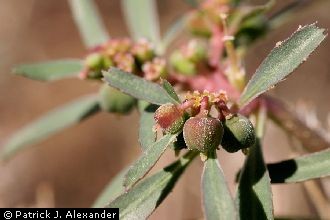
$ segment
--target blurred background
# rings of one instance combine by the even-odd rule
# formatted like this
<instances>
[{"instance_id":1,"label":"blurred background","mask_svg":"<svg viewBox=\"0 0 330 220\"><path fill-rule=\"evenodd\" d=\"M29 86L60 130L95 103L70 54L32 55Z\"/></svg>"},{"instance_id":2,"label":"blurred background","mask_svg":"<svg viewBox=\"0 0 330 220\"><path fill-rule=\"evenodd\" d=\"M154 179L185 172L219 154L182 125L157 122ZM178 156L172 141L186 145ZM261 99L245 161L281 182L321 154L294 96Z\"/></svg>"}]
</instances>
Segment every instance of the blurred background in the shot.
<instances>
[{"instance_id":1,"label":"blurred background","mask_svg":"<svg viewBox=\"0 0 330 220\"><path fill-rule=\"evenodd\" d=\"M103 113L95 115L82 123L66 130L17 155L7 163L0 164L0 207L89 207L97 196L116 173L136 159L140 153L138 142L138 115L135 110L130 116L120 116ZM10 74L12 67L17 64L63 58L82 58L86 52L74 23L66 0L0 0L0 148L16 130L56 106L73 100L80 95L97 92L100 83L73 79L47 83L38 82ZM291 77L274 89L272 93L293 106L301 100L315 107L320 120L325 127L330 107L330 43L329 37ZM150 219L197 219L202 218L200 199L200 177L202 164L199 160L195 160L164 203L157 209ZM274 46L277 41L287 38L300 25L308 24L318 21L320 27L330 29L329 0L314 0L312 5L295 14L294 18L261 40L255 43L246 60L247 71L250 75ZM300 219L305 217L317 219L317 213L307 196L302 184L273 185L275 214L281 216L294 216ZM295 153L288 147L292 144L284 132L271 122L268 122L264 144L265 161L273 162L293 157ZM105 23L112 37L120 37L128 35L120 8L120 0L96 0ZM171 0L164 1L158 0L158 8L163 31L180 15L191 8L183 1ZM241 153L229 154L220 150L219 157L232 192L236 191L234 180L236 174L245 159ZM167 152L154 171L174 160L173 152ZM291 1L279 1L275 9ZM322 183L329 186L330 180L326 178ZM326 194L330 195L330 188L325 186ZM260 4L266 1L252 1Z\"/></svg>"}]
</instances>

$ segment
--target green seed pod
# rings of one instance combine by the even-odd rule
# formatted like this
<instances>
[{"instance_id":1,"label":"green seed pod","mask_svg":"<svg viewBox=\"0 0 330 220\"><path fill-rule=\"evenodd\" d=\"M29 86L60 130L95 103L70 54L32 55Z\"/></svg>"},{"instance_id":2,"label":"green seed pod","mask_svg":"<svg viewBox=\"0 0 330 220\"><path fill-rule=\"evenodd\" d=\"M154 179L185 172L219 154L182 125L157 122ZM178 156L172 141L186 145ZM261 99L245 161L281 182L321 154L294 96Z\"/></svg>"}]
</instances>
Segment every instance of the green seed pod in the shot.
<instances>
[{"instance_id":1,"label":"green seed pod","mask_svg":"<svg viewBox=\"0 0 330 220\"><path fill-rule=\"evenodd\" d=\"M223 127L221 122L217 119L210 117L193 117L188 119L184 125L183 132L184 139L188 149L193 150L197 150L203 153L206 153L217 148L221 141L223 134Z\"/></svg>"},{"instance_id":2,"label":"green seed pod","mask_svg":"<svg viewBox=\"0 0 330 220\"><path fill-rule=\"evenodd\" d=\"M170 62L174 69L179 73L190 76L195 75L197 72L196 64L187 58L183 56L183 54L179 51L174 51L170 58Z\"/></svg>"},{"instance_id":3,"label":"green seed pod","mask_svg":"<svg viewBox=\"0 0 330 220\"><path fill-rule=\"evenodd\" d=\"M231 153L236 152L241 149L249 148L250 147L254 144L256 139L255 134L255 132L252 124L249 119L239 114L236 114L230 118L225 120L224 125L224 135L221 144L222 146L226 151Z\"/></svg>"},{"instance_id":4,"label":"green seed pod","mask_svg":"<svg viewBox=\"0 0 330 220\"><path fill-rule=\"evenodd\" d=\"M126 114L130 112L135 105L136 103L136 99L130 96L123 93L116 89L105 84L101 87L101 88L99 92L100 104L101 108L105 111L115 113L119 113Z\"/></svg>"},{"instance_id":5,"label":"green seed pod","mask_svg":"<svg viewBox=\"0 0 330 220\"><path fill-rule=\"evenodd\" d=\"M169 133L174 134L180 131L184 125L185 119L183 112L180 111L174 104L168 103L163 105L162 105L157 109L155 113L154 118L157 124L163 129L165 133Z\"/></svg>"}]
</instances>

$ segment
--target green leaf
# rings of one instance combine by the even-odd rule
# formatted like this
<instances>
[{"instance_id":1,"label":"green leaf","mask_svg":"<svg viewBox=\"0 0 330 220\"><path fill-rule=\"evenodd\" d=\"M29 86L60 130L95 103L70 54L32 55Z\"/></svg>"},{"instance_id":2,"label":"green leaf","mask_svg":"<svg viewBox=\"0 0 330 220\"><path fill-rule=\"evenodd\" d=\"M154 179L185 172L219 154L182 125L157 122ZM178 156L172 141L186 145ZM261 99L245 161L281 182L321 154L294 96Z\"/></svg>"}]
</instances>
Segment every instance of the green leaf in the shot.
<instances>
[{"instance_id":1,"label":"green leaf","mask_svg":"<svg viewBox=\"0 0 330 220\"><path fill-rule=\"evenodd\" d=\"M163 79L162 81L162 85L164 89L168 94L170 96L175 100L178 102L176 103L180 103L180 100L177 94L172 86L167 80Z\"/></svg>"},{"instance_id":2,"label":"green leaf","mask_svg":"<svg viewBox=\"0 0 330 220\"><path fill-rule=\"evenodd\" d=\"M93 0L69 0L70 7L73 14L74 21L78 27L79 31L84 43L88 48L92 48L107 41L110 37L107 32L103 22L96 5Z\"/></svg>"},{"instance_id":3,"label":"green leaf","mask_svg":"<svg viewBox=\"0 0 330 220\"><path fill-rule=\"evenodd\" d=\"M125 19L132 37L136 40L142 38L146 38L150 40L157 46L160 41L160 35L159 20L156 6L156 2L153 0L138 0L140 1L132 0L122 0L122 7L125 17Z\"/></svg>"},{"instance_id":4,"label":"green leaf","mask_svg":"<svg viewBox=\"0 0 330 220\"><path fill-rule=\"evenodd\" d=\"M308 180L318 178L330 176L330 148L316 153L310 154L292 159L270 164L267 165L272 183L294 183Z\"/></svg>"},{"instance_id":5,"label":"green leaf","mask_svg":"<svg viewBox=\"0 0 330 220\"><path fill-rule=\"evenodd\" d=\"M1 155L1 159L7 159L15 154L20 151L31 145L41 141L54 134L70 126L75 124L92 115L99 111L98 101L98 97L95 95L90 95L81 98L75 101L60 107L50 112L24 127L11 137L4 147Z\"/></svg>"},{"instance_id":6,"label":"green leaf","mask_svg":"<svg viewBox=\"0 0 330 220\"><path fill-rule=\"evenodd\" d=\"M120 219L145 219L152 214L152 213L161 203L172 190L176 182L181 175L185 170L192 160L196 157L197 153L192 151L187 153L177 161L155 174L149 177L142 181L125 193L120 196L108 205L109 208L120 208Z\"/></svg>"},{"instance_id":7,"label":"green leaf","mask_svg":"<svg viewBox=\"0 0 330 220\"><path fill-rule=\"evenodd\" d=\"M111 181L100 194L98 198L97 198L92 206L94 208L102 208L108 204L108 203L116 198L126 191L123 185L124 178L126 173L128 169L128 167L126 167L126 168L119 172Z\"/></svg>"},{"instance_id":8,"label":"green leaf","mask_svg":"<svg viewBox=\"0 0 330 220\"><path fill-rule=\"evenodd\" d=\"M202 177L202 183L203 201L205 216L207 220L218 220L225 219L223 220L232 219L237 219L237 211L233 199L231 195L228 187L222 170L216 156L209 158L204 162L204 167Z\"/></svg>"},{"instance_id":9,"label":"green leaf","mask_svg":"<svg viewBox=\"0 0 330 220\"><path fill-rule=\"evenodd\" d=\"M161 52L161 54L163 54L177 36L184 30L187 20L187 15L182 15L182 16L176 19L170 26L166 31L161 42L160 48Z\"/></svg>"},{"instance_id":10,"label":"green leaf","mask_svg":"<svg viewBox=\"0 0 330 220\"><path fill-rule=\"evenodd\" d=\"M246 160L240 176L236 200L238 205L241 219L249 219L253 220L262 219L273 219L273 209L271 188L269 175L264 162L260 144L258 139L257 144L251 147L249 154Z\"/></svg>"},{"instance_id":11,"label":"green leaf","mask_svg":"<svg viewBox=\"0 0 330 220\"><path fill-rule=\"evenodd\" d=\"M145 150L141 156L129 169L125 177L124 185L126 188L130 188L146 175L156 163L165 151L169 145L175 141L177 135L173 135L169 134L164 136Z\"/></svg>"},{"instance_id":12,"label":"green leaf","mask_svg":"<svg viewBox=\"0 0 330 220\"><path fill-rule=\"evenodd\" d=\"M13 69L13 74L21 75L31 79L43 81L53 81L65 78L73 77L77 76L80 71L82 71L84 66L82 60L72 59L66 59L64 60L58 60L32 64L25 64L19 65Z\"/></svg>"},{"instance_id":13,"label":"green leaf","mask_svg":"<svg viewBox=\"0 0 330 220\"><path fill-rule=\"evenodd\" d=\"M178 102L170 96L162 87L155 83L153 83L135 75L128 73L116 68L111 67L108 71L103 71L104 80L111 86L116 88L123 92L128 94L138 99L144 100L153 104L157 104L159 105L167 103L172 103L176 104Z\"/></svg>"},{"instance_id":14,"label":"green leaf","mask_svg":"<svg viewBox=\"0 0 330 220\"><path fill-rule=\"evenodd\" d=\"M155 142L156 138L156 132L154 129L155 122L154 117L154 113L158 106L147 103L141 103L145 101L141 101L138 103L139 107L140 114L139 135L139 142L142 149L145 150Z\"/></svg>"},{"instance_id":15,"label":"green leaf","mask_svg":"<svg viewBox=\"0 0 330 220\"><path fill-rule=\"evenodd\" d=\"M304 61L308 58L308 57L325 38L324 29L319 28L314 24L299 28L290 38L276 46L258 68L244 90L238 102L241 107L245 105L264 92L271 88L284 79Z\"/></svg>"}]
</instances>

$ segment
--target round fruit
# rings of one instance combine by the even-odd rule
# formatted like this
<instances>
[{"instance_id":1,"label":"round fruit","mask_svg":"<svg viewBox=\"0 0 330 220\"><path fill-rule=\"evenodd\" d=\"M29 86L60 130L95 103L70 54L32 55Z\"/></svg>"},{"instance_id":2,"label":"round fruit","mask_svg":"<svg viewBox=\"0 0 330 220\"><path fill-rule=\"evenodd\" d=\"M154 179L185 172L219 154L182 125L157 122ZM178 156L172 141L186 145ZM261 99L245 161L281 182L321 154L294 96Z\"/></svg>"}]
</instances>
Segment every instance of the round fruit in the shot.
<instances>
[{"instance_id":1,"label":"round fruit","mask_svg":"<svg viewBox=\"0 0 330 220\"><path fill-rule=\"evenodd\" d=\"M103 110L108 112L119 113L125 114L130 112L135 105L136 103L136 99L130 96L123 93L116 89L105 84L101 88L99 93L100 101L100 105Z\"/></svg>"},{"instance_id":2,"label":"round fruit","mask_svg":"<svg viewBox=\"0 0 330 220\"><path fill-rule=\"evenodd\" d=\"M176 133L182 129L185 119L183 112L180 111L174 104L168 103L163 105L162 105L157 109L155 113L154 118L157 124L167 133L175 134Z\"/></svg>"},{"instance_id":3,"label":"round fruit","mask_svg":"<svg viewBox=\"0 0 330 220\"><path fill-rule=\"evenodd\" d=\"M248 148L254 145L256 139L255 134L255 132L252 124L249 119L239 114L237 114L224 121L224 135L221 144L224 149L229 152L234 153L232 152L237 152L238 150Z\"/></svg>"},{"instance_id":4,"label":"round fruit","mask_svg":"<svg viewBox=\"0 0 330 220\"><path fill-rule=\"evenodd\" d=\"M223 127L221 122L217 119L210 117L193 117L188 119L184 125L183 132L184 139L188 149L193 150L197 150L204 153L208 152L208 151L216 149L219 145L221 141L223 134Z\"/></svg>"}]
</instances>

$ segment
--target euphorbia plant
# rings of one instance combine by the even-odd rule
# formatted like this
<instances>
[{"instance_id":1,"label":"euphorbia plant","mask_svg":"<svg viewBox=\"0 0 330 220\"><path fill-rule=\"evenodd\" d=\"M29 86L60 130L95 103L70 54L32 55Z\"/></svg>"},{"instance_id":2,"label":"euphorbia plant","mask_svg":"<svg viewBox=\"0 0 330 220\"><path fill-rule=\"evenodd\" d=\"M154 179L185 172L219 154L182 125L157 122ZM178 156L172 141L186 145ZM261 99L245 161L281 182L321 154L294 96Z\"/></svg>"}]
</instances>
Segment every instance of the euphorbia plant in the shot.
<instances>
[{"instance_id":1,"label":"euphorbia plant","mask_svg":"<svg viewBox=\"0 0 330 220\"><path fill-rule=\"evenodd\" d=\"M139 141L143 152L139 158L128 168L122 171L96 201L94 206L119 207L121 219L145 219L154 211L167 196L190 163L196 158L200 158L204 165L201 183L205 219L274 219L272 200L271 183L288 183L305 181L330 175L330 149L271 164L265 164L262 153L262 140L265 123L268 117L276 121L291 134L302 140L303 145L309 142L307 137L301 137L286 125L285 116L292 115L294 125L300 123L302 129L318 136L317 132L305 125L291 114L282 103L264 93L288 76L313 52L326 36L323 29L314 24L300 26L288 39L278 42L275 47L260 65L249 81L247 81L243 60L251 43L272 28L273 18L267 20L266 13L274 3L273 1L261 6L249 6L240 1L208 0L199 3L166 33L162 40L160 37L155 4L153 0L123 0L123 9L133 38L110 38L104 28L92 1L82 0L70 0L70 5L76 22L89 50L84 60L61 60L38 64L19 65L14 72L34 79L48 81L71 77L101 82L99 94L86 97L55 110L23 129L11 138L4 148L2 158L7 159L18 151L58 131L102 110L112 113L127 114L135 107L140 113ZM238 176L238 189L234 200L228 189L217 155L223 149L231 153L242 151L247 158ZM179 159L152 176L146 176L167 149L174 151ZM189 40L172 51L168 51L168 46L183 28L191 33ZM330 144L319 135L320 143L328 147ZM286 171L292 169L292 163L296 167L291 173ZM277 20L282 13L277 13Z\"/></svg>"}]
</instances>

